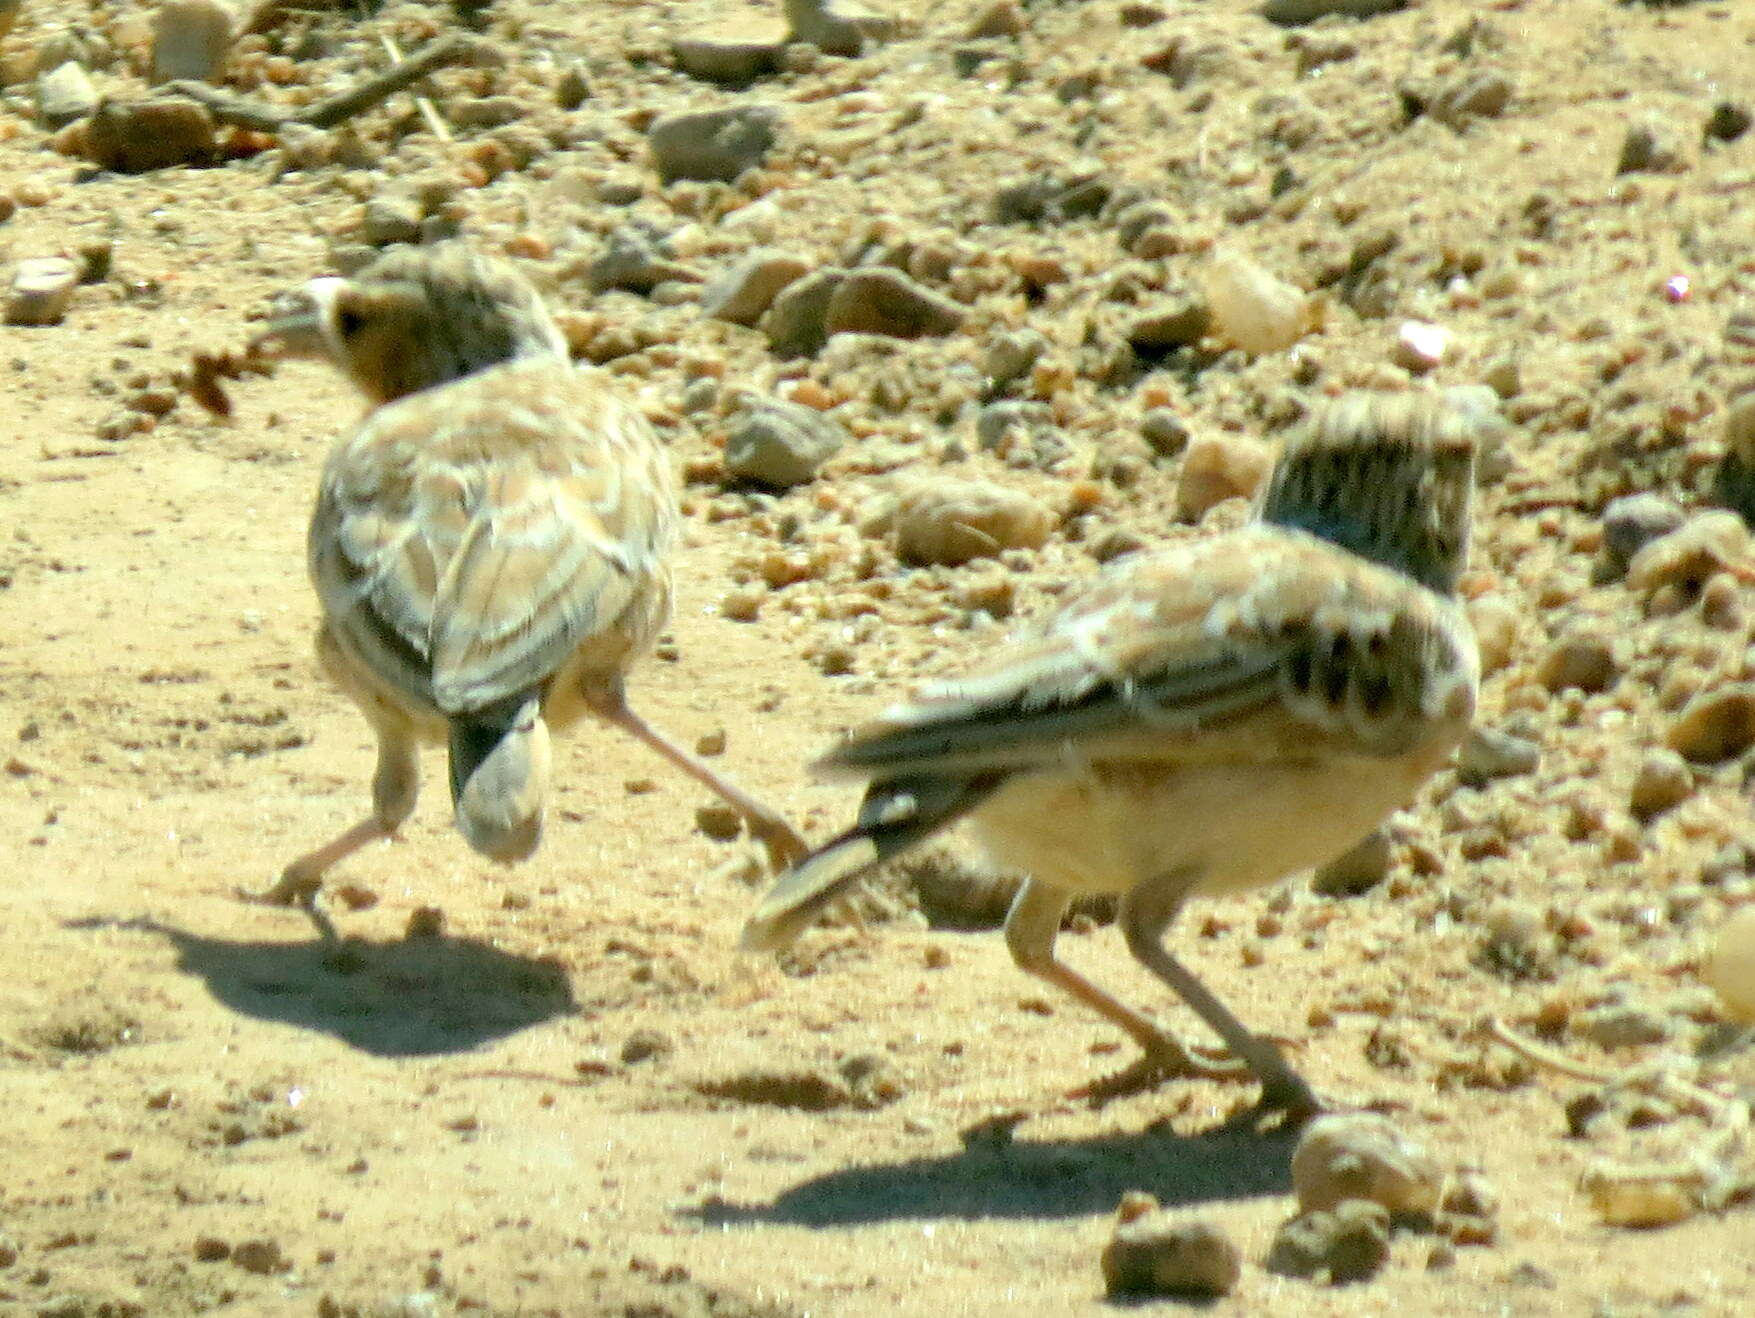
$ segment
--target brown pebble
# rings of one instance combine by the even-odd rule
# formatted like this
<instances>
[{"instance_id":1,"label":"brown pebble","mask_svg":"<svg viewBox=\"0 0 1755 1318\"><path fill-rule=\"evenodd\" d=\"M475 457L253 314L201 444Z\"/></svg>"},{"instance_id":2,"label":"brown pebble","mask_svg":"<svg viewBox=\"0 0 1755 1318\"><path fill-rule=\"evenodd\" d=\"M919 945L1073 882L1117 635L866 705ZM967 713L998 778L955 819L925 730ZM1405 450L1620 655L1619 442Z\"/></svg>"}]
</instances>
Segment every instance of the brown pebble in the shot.
<instances>
[{"instance_id":1,"label":"brown pebble","mask_svg":"<svg viewBox=\"0 0 1755 1318\"><path fill-rule=\"evenodd\" d=\"M1272 449L1259 441L1236 435L1214 435L1191 439L1184 453L1177 494L1176 515L1181 522L1198 522L1211 507L1227 499L1252 497L1265 479L1272 465Z\"/></svg>"},{"instance_id":2,"label":"brown pebble","mask_svg":"<svg viewBox=\"0 0 1755 1318\"><path fill-rule=\"evenodd\" d=\"M215 1237L203 1236L196 1239L193 1248L193 1255L196 1260L202 1262L219 1262L228 1259L231 1254L231 1247L228 1242Z\"/></svg>"},{"instance_id":3,"label":"brown pebble","mask_svg":"<svg viewBox=\"0 0 1755 1318\"><path fill-rule=\"evenodd\" d=\"M1613 685L1622 669L1609 638L1588 634L1564 637L1555 643L1542 658L1537 669L1538 681L1551 692L1575 689L1591 694L1600 693Z\"/></svg>"},{"instance_id":4,"label":"brown pebble","mask_svg":"<svg viewBox=\"0 0 1755 1318\"><path fill-rule=\"evenodd\" d=\"M1694 697L1682 710L1666 736L1666 745L1686 759L1695 763L1719 763L1739 756L1755 745L1755 683L1744 682L1722 686Z\"/></svg>"},{"instance_id":5,"label":"brown pebble","mask_svg":"<svg viewBox=\"0 0 1755 1318\"><path fill-rule=\"evenodd\" d=\"M244 1271L258 1275L269 1275L289 1269L291 1265L284 1257L278 1243L271 1240L252 1240L238 1244L231 1252L231 1262Z\"/></svg>"},{"instance_id":6,"label":"brown pebble","mask_svg":"<svg viewBox=\"0 0 1755 1318\"><path fill-rule=\"evenodd\" d=\"M1629 807L1634 816L1643 821L1648 821L1680 804L1691 796L1695 789L1693 774L1681 755L1670 749L1656 749L1647 753L1642 760L1630 794Z\"/></svg>"},{"instance_id":7,"label":"brown pebble","mask_svg":"<svg viewBox=\"0 0 1755 1318\"><path fill-rule=\"evenodd\" d=\"M743 818L735 809L723 803L715 802L700 806L696 812L696 824L702 833L713 840L723 842L735 840L742 832Z\"/></svg>"},{"instance_id":8,"label":"brown pebble","mask_svg":"<svg viewBox=\"0 0 1755 1318\"><path fill-rule=\"evenodd\" d=\"M439 908L430 906L422 906L411 912L405 929L405 938L410 939L437 938L443 934L445 922L444 912Z\"/></svg>"}]
</instances>

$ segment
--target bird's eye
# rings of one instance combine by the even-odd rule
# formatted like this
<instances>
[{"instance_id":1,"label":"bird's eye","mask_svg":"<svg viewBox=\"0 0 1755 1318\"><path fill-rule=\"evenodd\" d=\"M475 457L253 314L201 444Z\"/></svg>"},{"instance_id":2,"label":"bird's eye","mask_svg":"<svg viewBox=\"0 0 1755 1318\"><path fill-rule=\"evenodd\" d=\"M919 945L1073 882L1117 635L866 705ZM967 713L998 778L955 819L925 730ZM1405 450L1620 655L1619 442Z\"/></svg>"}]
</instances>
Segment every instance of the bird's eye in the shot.
<instances>
[{"instance_id":1,"label":"bird's eye","mask_svg":"<svg viewBox=\"0 0 1755 1318\"><path fill-rule=\"evenodd\" d=\"M366 322L365 316L357 310L343 307L336 311L336 329L339 336L344 340L355 336L364 326Z\"/></svg>"}]
</instances>

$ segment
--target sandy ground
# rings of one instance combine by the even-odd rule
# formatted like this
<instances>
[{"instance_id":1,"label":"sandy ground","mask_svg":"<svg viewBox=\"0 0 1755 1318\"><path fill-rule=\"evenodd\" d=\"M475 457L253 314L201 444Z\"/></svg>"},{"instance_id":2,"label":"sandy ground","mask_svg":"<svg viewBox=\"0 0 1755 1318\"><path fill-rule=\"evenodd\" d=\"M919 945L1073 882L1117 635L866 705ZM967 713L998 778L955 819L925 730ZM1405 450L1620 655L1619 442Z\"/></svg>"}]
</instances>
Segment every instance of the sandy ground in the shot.
<instances>
[{"instance_id":1,"label":"sandy ground","mask_svg":"<svg viewBox=\"0 0 1755 1318\"><path fill-rule=\"evenodd\" d=\"M1394 234L1375 307L1344 304L1306 342L1324 387L1406 381L1389 363L1396 324L1424 315L1458 336L1438 381L1468 385L1513 360L1508 462L1482 490L1476 584L1512 616L1510 661L1489 677L1481 717L1540 744L1540 768L1472 789L1447 772L1396 825L1390 879L1365 897L1335 902L1299 885L1190 912L1176 945L1247 1022L1289 1039L1302 1070L1336 1101L1379 1104L1447 1166L1479 1168L1500 1196L1495 1241L1458 1249L1402 1232L1381 1275L1345 1289L1274 1276L1259 1265L1291 1206L1288 1137L1239 1125L1248 1089L1179 1082L1096 1110L1066 1094L1130 1060L1112 1031L1018 974L994 933L931 931L915 916L815 932L782 966L735 953L755 861L696 828L702 793L611 732L587 727L559 751L557 816L542 854L511 871L480 861L449 828L439 761L406 836L353 858L334 878L376 904L330 907L340 940L235 897L363 812L373 752L366 725L314 669L302 538L318 466L359 405L317 365L236 383L229 424L183 401L145 432L106 438L200 348L237 347L272 292L329 269L331 247L355 242L362 200L417 169L466 176L485 129L437 145L405 95L357 122L372 160L274 176L274 152L220 168L92 177L32 123L28 82L0 119L0 186L22 204L0 232L10 260L112 242L115 267L53 328L0 328L0 833L10 860L0 910L0 1312L26 1314L1072 1315L1105 1308L1097 1259L1125 1190L1226 1229L1246 1263L1220 1314L1743 1314L1755 1309L1755 1227L1745 1205L1644 1232L1602 1225L1578 1179L1599 1157L1666 1158L1707 1146L1705 1125L1674 1107L1568 1139L1565 1104L1592 1083L1528 1066L1479 1033L1497 1014L1591 1065L1618 1068L1723 1041L1726 1019L1697 973L1711 926L1750 898L1748 797L1738 762L1696 771L1681 806L1645 824L1627 812L1630 783L1691 692L1742 671L1747 589L1729 617L1657 616L1638 592L1592 575L1604 500L1637 489L1700 505L1741 361L1725 327L1749 291L1755 137L1702 145L1714 104L1755 98L1755 9L1740 3L1639 7L1592 0L1448 3L1303 33L1353 50L1309 66L1243 1L1025 6L1021 35L988 40L1003 72L960 78L951 63L977 8L902 3L903 32L858 60L821 59L734 93L668 69L671 36L758 10L725 0L659 5L495 5L487 32L510 56L502 72L440 74L434 100L504 92L574 135L461 199L471 237L534 252L561 306L650 332L612 365L656 415L691 482L673 642L633 679L638 707L688 743L723 730L721 764L822 838L845 821L853 789L811 782L805 762L905 683L989 649L1004 628L960 603L994 566L908 572L879 555L894 588L850 610L859 510L894 469L955 470L1094 507L1013 573L1022 616L1096 569L1090 545L1112 526L1154 544L1170 534L1178 465L1138 439L1141 412L1167 405L1198 435L1271 435L1311 380L1286 357L1169 362L1101 380L1080 351L1102 335L1116 280L1186 288L1206 246L1225 234L1304 288L1375 228ZM782 368L759 335L619 291L593 299L577 267L633 215L677 237L678 258L711 275L759 239L825 263L880 217L984 274L963 289L978 313L952 338ZM681 409L690 376L770 387L782 373L838 391L856 440L810 485L776 499L733 491L715 471L718 415ZM651 112L748 98L784 107L790 131L766 166L778 216L741 228L699 218L701 185L658 185L639 137ZM988 336L1030 325L1066 370L1042 377L1074 456L1045 466L940 449L974 424L948 382L976 377ZM989 223L996 188L1079 160L1167 201L1187 251L1156 263L1129 259L1102 218L1054 227ZM369 69L380 30L411 47L450 18L443 6L401 5L369 19L323 12L293 24L325 38L291 84ZM1512 82L1504 112L1452 127L1405 115L1395 89L1486 70ZM1610 637L1616 676L1603 691L1549 690L1537 663L1560 638ZM1068 958L1180 1021L1104 927L1067 936ZM719 601L775 555L825 547L797 584L769 592L754 623L727 619ZM1675 136L1674 170L1615 176L1626 129L1652 115ZM115 33L119 9L31 5L7 49L24 49L73 10L89 32ZM1666 1042L1611 1050L1587 1022L1631 1002ZM568 175L641 183L631 209L554 200ZM1537 964L1506 966L1491 937L1533 911ZM1710 1063L1701 1079L1726 1095L1755 1083L1747 1048ZM1061 260L1066 279L1025 297L1012 254ZM578 58L592 95L562 116L548 88ZM1174 44L1207 55L1179 80L1140 62ZM1269 185L1283 166L1306 202L1276 207ZM1094 99L1055 93L1078 73L1096 78ZM888 407L868 387L886 373L903 382ZM1126 479L1101 476L1104 454L1130 457ZM99 79L137 89L125 59ZM428 907L443 931L406 936Z\"/></svg>"}]
</instances>

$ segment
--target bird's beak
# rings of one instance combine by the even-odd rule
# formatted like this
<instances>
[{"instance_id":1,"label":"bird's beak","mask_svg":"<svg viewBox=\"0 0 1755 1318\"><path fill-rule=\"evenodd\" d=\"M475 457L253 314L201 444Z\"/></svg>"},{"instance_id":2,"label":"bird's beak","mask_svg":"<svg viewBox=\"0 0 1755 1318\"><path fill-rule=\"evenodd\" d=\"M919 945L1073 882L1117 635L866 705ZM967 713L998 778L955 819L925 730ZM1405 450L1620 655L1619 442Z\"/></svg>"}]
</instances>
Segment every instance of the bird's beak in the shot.
<instances>
[{"instance_id":1,"label":"bird's beak","mask_svg":"<svg viewBox=\"0 0 1755 1318\"><path fill-rule=\"evenodd\" d=\"M346 281L333 276L313 280L301 287L283 294L275 301L266 328L252 340L250 347L253 354L271 358L304 357L321 357L330 354L331 346L326 329L334 299Z\"/></svg>"}]
</instances>

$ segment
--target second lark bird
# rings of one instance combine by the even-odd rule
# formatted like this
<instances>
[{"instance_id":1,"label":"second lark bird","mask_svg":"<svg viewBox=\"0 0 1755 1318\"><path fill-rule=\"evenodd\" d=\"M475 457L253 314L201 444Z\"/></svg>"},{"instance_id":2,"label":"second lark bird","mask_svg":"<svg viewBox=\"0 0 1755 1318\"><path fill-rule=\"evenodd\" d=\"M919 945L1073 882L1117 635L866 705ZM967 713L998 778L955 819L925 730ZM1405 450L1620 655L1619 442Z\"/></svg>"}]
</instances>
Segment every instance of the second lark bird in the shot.
<instances>
[{"instance_id":1,"label":"second lark bird","mask_svg":"<svg viewBox=\"0 0 1755 1318\"><path fill-rule=\"evenodd\" d=\"M526 858L540 842L550 775L550 735L590 712L633 735L711 788L739 811L782 864L804 853L804 843L784 820L644 722L625 699L624 677L669 619L672 591L669 558L679 536L675 489L665 456L647 422L595 372L574 367L541 297L514 267L455 244L390 252L350 279L317 279L283 305L260 342L268 355L328 357L361 388L375 408L327 460L309 535L309 569L323 608L317 648L324 668L358 705L378 734L370 816L287 866L266 900L309 903L330 866L371 841L390 836L413 810L418 790L417 748L423 740L447 743L457 825L475 851L504 862Z\"/></svg>"},{"instance_id":2,"label":"second lark bird","mask_svg":"<svg viewBox=\"0 0 1755 1318\"><path fill-rule=\"evenodd\" d=\"M746 925L745 947L775 950L789 943L858 876L965 815L996 858L1029 874L1006 918L1006 942L1020 967L1064 989L1128 1033L1146 1053L1128 1080L1251 1072L1263 1082L1262 1106L1304 1116L1319 1107L1313 1092L1270 1041L1250 1032L1163 946L1163 935L1186 899L1245 891L1334 858L1377 826L1447 760L1470 726L1480 673L1474 637L1454 594L1467 555L1474 460L1470 423L1433 397L1355 394L1324 409L1285 445L1250 526L1120 563L1034 634L971 675L931 685L826 756L824 770L870 783L856 824L783 876ZM1067 905L1080 892L1120 895L1120 925L1129 949L1227 1044L1230 1058L1204 1057L1057 959L1053 947Z\"/></svg>"}]
</instances>

